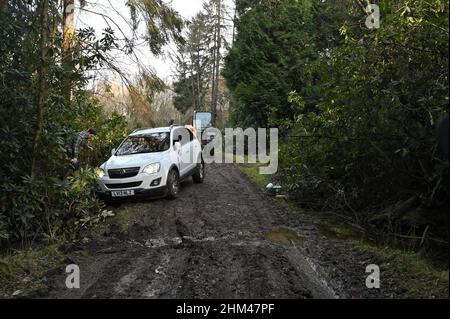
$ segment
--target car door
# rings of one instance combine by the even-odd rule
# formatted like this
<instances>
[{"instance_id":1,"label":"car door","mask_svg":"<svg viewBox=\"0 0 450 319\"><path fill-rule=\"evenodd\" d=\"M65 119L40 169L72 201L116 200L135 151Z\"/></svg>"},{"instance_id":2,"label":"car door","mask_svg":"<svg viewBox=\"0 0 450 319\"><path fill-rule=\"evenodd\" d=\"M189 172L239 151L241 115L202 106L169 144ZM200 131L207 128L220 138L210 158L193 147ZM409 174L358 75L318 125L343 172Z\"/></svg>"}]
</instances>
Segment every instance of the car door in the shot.
<instances>
[{"instance_id":1,"label":"car door","mask_svg":"<svg viewBox=\"0 0 450 319\"><path fill-rule=\"evenodd\" d=\"M194 170L197 164L197 160L199 153L201 149L200 144L195 142L196 138L192 131L187 129L187 131L189 135L189 141L187 147L188 157L189 155L188 171L190 171Z\"/></svg>"},{"instance_id":2,"label":"car door","mask_svg":"<svg viewBox=\"0 0 450 319\"><path fill-rule=\"evenodd\" d=\"M183 141L182 145L183 159L186 166L186 173L192 172L196 166L195 150L194 137L193 132L185 128L183 128Z\"/></svg>"},{"instance_id":3,"label":"car door","mask_svg":"<svg viewBox=\"0 0 450 319\"><path fill-rule=\"evenodd\" d=\"M192 154L193 166L194 168L200 163L198 162L202 160L202 155L201 157L202 149L201 144L196 135L191 131L192 136L191 137L191 145L192 143L191 151L193 152Z\"/></svg>"},{"instance_id":4,"label":"car door","mask_svg":"<svg viewBox=\"0 0 450 319\"><path fill-rule=\"evenodd\" d=\"M190 140L189 135L186 129L184 128L178 128L174 130L173 137L173 141L175 142L179 142L181 146L181 148L178 153L179 158L179 162L180 176L183 177L189 171L190 167L190 155L189 144Z\"/></svg>"}]
</instances>

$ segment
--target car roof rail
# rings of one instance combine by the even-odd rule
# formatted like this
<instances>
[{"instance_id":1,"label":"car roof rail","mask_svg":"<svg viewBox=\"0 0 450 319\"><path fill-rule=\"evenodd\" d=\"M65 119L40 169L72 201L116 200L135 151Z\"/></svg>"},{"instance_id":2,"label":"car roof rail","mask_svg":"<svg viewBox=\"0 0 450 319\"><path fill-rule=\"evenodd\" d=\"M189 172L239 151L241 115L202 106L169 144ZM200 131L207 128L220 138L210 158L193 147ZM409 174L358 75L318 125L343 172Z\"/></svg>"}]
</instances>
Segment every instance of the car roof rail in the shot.
<instances>
[{"instance_id":1,"label":"car roof rail","mask_svg":"<svg viewBox=\"0 0 450 319\"><path fill-rule=\"evenodd\" d=\"M170 126L170 130L171 130L177 127L184 127L184 125L180 124L173 124Z\"/></svg>"},{"instance_id":2,"label":"car roof rail","mask_svg":"<svg viewBox=\"0 0 450 319\"><path fill-rule=\"evenodd\" d=\"M142 128L136 129L131 133L133 133L146 130L155 129L155 127L150 127L146 128Z\"/></svg>"},{"instance_id":3,"label":"car roof rail","mask_svg":"<svg viewBox=\"0 0 450 319\"><path fill-rule=\"evenodd\" d=\"M185 127L185 125L181 124L173 124L169 127L170 131L174 129L175 128L181 127ZM154 127L148 127L150 128L145 128L135 129L131 134L141 131L152 129L157 129Z\"/></svg>"}]
</instances>

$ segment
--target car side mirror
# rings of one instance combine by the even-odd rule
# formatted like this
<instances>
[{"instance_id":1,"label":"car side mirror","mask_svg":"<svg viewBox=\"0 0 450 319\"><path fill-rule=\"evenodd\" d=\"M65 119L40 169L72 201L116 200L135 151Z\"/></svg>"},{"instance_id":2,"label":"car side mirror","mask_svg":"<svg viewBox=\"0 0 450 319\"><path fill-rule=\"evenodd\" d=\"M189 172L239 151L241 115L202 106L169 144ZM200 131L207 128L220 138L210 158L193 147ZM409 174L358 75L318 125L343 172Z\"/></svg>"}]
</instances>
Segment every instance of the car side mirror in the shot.
<instances>
[{"instance_id":1,"label":"car side mirror","mask_svg":"<svg viewBox=\"0 0 450 319\"><path fill-rule=\"evenodd\" d=\"M111 156L115 156L116 150L117 149L113 149L111 152Z\"/></svg>"},{"instance_id":2,"label":"car side mirror","mask_svg":"<svg viewBox=\"0 0 450 319\"><path fill-rule=\"evenodd\" d=\"M179 151L181 148L181 143L177 141L174 143L174 149L175 151Z\"/></svg>"}]
</instances>

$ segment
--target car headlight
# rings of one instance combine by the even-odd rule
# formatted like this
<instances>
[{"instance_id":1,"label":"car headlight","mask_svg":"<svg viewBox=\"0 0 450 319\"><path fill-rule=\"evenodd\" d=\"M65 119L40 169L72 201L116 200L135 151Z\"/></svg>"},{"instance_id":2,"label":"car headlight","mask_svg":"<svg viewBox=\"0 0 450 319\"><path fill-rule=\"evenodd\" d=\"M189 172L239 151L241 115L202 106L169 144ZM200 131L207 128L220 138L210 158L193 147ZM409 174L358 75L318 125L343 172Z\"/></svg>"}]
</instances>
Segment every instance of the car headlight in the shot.
<instances>
[{"instance_id":1,"label":"car headlight","mask_svg":"<svg viewBox=\"0 0 450 319\"><path fill-rule=\"evenodd\" d=\"M143 169L143 173L150 174L154 174L159 172L161 167L160 163L154 163L147 166Z\"/></svg>"},{"instance_id":2,"label":"car headlight","mask_svg":"<svg viewBox=\"0 0 450 319\"><path fill-rule=\"evenodd\" d=\"M101 168L97 168L95 171L96 175L98 178L102 178L106 175L105 171Z\"/></svg>"}]
</instances>

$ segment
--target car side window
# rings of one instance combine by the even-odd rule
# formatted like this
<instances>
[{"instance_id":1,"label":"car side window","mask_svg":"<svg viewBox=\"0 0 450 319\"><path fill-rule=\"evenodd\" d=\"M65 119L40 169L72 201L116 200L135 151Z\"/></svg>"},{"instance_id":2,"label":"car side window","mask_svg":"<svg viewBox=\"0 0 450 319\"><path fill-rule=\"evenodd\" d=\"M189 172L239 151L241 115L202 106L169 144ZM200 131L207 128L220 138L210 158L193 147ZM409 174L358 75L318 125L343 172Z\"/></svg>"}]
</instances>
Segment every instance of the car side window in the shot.
<instances>
[{"instance_id":1,"label":"car side window","mask_svg":"<svg viewBox=\"0 0 450 319\"><path fill-rule=\"evenodd\" d=\"M182 146L188 144L191 140L192 142L193 137L192 133L188 130L184 128L179 128L175 130L173 134L173 141L176 142L176 141L180 142Z\"/></svg>"},{"instance_id":2,"label":"car side window","mask_svg":"<svg viewBox=\"0 0 450 319\"><path fill-rule=\"evenodd\" d=\"M174 146L175 142L181 142L180 140L180 136L178 135L180 135L178 131L178 129L177 129L173 131L173 138L172 136L173 140L172 143Z\"/></svg>"}]
</instances>

